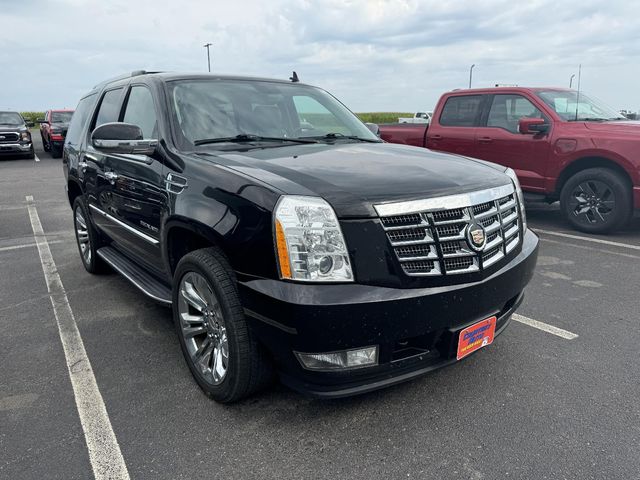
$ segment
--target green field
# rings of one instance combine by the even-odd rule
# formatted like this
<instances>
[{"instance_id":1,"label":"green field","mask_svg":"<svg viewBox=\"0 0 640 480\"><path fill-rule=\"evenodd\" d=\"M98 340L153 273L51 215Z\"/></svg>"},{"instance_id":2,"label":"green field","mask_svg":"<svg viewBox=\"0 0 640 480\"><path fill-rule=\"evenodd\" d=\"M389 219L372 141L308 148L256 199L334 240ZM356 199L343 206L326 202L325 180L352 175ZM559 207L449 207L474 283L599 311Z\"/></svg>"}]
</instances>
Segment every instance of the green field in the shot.
<instances>
[{"instance_id":1,"label":"green field","mask_svg":"<svg viewBox=\"0 0 640 480\"><path fill-rule=\"evenodd\" d=\"M397 123L399 117L413 117L414 113L398 112L369 112L367 113L356 113L357 116L364 122L380 124L385 123Z\"/></svg>"}]
</instances>

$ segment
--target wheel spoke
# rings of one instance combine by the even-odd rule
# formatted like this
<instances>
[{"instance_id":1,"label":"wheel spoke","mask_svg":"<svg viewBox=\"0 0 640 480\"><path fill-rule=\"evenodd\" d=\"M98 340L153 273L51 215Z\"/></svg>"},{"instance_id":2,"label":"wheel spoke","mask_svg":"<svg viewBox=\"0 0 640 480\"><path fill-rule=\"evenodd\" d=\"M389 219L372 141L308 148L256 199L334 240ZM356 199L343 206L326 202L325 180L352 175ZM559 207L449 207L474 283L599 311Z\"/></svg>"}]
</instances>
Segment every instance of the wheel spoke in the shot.
<instances>
[{"instance_id":1,"label":"wheel spoke","mask_svg":"<svg viewBox=\"0 0 640 480\"><path fill-rule=\"evenodd\" d=\"M200 296L191 283L185 282L183 287L181 290L181 295L192 307L201 312L207 307L206 301Z\"/></svg>"},{"instance_id":2,"label":"wheel spoke","mask_svg":"<svg viewBox=\"0 0 640 480\"><path fill-rule=\"evenodd\" d=\"M202 323L201 325L192 327L183 327L182 330L185 337L186 338L192 338L198 335L207 333L206 332L206 328Z\"/></svg>"}]
</instances>

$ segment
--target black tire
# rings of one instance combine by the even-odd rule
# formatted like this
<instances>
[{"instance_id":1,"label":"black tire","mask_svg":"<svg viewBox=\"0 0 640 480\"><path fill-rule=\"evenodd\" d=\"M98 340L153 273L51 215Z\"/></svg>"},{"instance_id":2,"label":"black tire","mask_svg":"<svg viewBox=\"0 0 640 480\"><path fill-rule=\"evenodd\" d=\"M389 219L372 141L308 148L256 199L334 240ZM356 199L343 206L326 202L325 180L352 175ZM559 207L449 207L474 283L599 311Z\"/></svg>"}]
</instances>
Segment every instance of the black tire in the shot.
<instances>
[{"instance_id":1,"label":"black tire","mask_svg":"<svg viewBox=\"0 0 640 480\"><path fill-rule=\"evenodd\" d=\"M211 398L221 403L232 403L265 387L271 382L273 376L271 362L267 357L262 346L258 344L248 326L239 297L235 275L224 255L214 247L194 251L186 255L180 260L174 276L173 299L173 315L182 351L191 373L202 390ZM194 358L200 352L214 347L213 333L209 330L187 337L184 329L193 326L203 329L211 329L216 315L220 315L225 341L227 356L227 363L223 377L216 383L213 374L215 367L215 348L208 358L206 354L201 354L201 361L197 366ZM197 310L187 300L181 289L192 285L186 283L187 279L198 278L198 286L202 285L202 278L207 282L203 285L213 294L213 302L205 304L212 306ZM190 309L187 313L190 317L189 322L184 321L181 313L187 305ZM194 321L200 314L202 321ZM208 317L203 313L199 314L204 311L208 311ZM210 366L211 374L205 369ZM218 350L224 350L218 343ZM193 354L194 346L198 350Z\"/></svg>"},{"instance_id":2,"label":"black tire","mask_svg":"<svg viewBox=\"0 0 640 480\"><path fill-rule=\"evenodd\" d=\"M607 168L591 168L580 171L568 179L561 191L560 203L563 214L572 227L583 232L599 234L614 231L628 221L632 212L632 194L630 185L619 173Z\"/></svg>"},{"instance_id":3,"label":"black tire","mask_svg":"<svg viewBox=\"0 0 640 480\"><path fill-rule=\"evenodd\" d=\"M45 139L43 135L41 134L42 143L43 145L43 149L45 152L49 152L51 149L50 143L45 141Z\"/></svg>"},{"instance_id":4,"label":"black tire","mask_svg":"<svg viewBox=\"0 0 640 480\"><path fill-rule=\"evenodd\" d=\"M94 227L88 214L88 210L81 195L74 200L73 207L73 214L74 230L80 255L83 265L88 272L94 274L105 273L109 268L97 254L97 250L103 245L103 241L100 235ZM79 213L84 221L84 229L86 232L86 237L81 232L82 230L78 215ZM83 241L84 237L88 239L88 244Z\"/></svg>"},{"instance_id":5,"label":"black tire","mask_svg":"<svg viewBox=\"0 0 640 480\"><path fill-rule=\"evenodd\" d=\"M25 159L33 160L35 157L35 152L33 148L32 149L29 153L24 156Z\"/></svg>"},{"instance_id":6,"label":"black tire","mask_svg":"<svg viewBox=\"0 0 640 480\"><path fill-rule=\"evenodd\" d=\"M52 144L50 147L51 154L52 158L60 158L62 155L62 148L58 146L56 146Z\"/></svg>"}]
</instances>

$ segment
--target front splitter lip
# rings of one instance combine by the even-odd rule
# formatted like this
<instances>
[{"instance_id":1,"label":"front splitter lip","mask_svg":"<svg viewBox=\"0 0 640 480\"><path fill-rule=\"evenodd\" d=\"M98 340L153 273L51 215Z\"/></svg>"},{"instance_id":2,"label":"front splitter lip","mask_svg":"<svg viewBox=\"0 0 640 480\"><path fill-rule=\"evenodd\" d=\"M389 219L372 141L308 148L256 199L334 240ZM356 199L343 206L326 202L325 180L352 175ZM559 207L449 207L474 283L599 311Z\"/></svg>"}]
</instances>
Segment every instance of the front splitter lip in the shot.
<instances>
[{"instance_id":1,"label":"front splitter lip","mask_svg":"<svg viewBox=\"0 0 640 480\"><path fill-rule=\"evenodd\" d=\"M431 363L423 367L396 375L366 381L360 384L347 386L341 385L330 386L324 385L314 385L307 382L302 382L294 377L280 372L280 378L283 384L304 395L315 398L324 399L335 399L349 397L367 393L409 381L433 371L457 363L464 361L468 358L485 349L483 348L459 360L454 357L440 360L441 361ZM498 322L504 321L502 325L495 333L495 337L499 336L511 322L511 317L522 302L524 297L524 293L522 293L512 307L498 319Z\"/></svg>"}]
</instances>

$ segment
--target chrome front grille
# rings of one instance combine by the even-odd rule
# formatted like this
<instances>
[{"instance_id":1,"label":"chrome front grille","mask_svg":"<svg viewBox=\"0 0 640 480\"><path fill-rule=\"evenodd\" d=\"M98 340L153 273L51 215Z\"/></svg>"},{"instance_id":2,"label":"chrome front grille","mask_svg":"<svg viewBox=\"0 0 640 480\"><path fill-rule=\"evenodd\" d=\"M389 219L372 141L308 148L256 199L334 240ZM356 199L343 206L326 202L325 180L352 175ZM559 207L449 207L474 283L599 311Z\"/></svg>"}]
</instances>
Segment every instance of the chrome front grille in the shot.
<instances>
[{"instance_id":1,"label":"chrome front grille","mask_svg":"<svg viewBox=\"0 0 640 480\"><path fill-rule=\"evenodd\" d=\"M19 141L20 137L19 133L13 132L0 132L0 143L14 143L18 141Z\"/></svg>"},{"instance_id":2,"label":"chrome front grille","mask_svg":"<svg viewBox=\"0 0 640 480\"><path fill-rule=\"evenodd\" d=\"M516 195L512 186L506 186L469 194L376 206L391 246L405 274L411 276L424 276L460 274L480 271L502 260L521 243L521 216ZM469 232L473 225L481 225L484 231L485 241L483 248L474 248Z\"/></svg>"}]
</instances>

